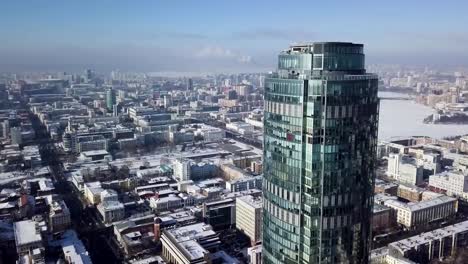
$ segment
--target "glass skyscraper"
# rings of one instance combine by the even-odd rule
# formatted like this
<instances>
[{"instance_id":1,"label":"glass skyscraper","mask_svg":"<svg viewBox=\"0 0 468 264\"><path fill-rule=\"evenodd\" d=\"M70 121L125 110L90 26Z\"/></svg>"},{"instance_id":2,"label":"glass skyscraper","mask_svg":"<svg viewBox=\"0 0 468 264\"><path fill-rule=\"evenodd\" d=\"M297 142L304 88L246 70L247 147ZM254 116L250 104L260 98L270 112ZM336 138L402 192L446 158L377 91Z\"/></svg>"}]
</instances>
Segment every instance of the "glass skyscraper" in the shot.
<instances>
[{"instance_id":1,"label":"glass skyscraper","mask_svg":"<svg viewBox=\"0 0 468 264\"><path fill-rule=\"evenodd\" d=\"M113 107L116 103L116 94L115 90L111 87L107 89L106 94L106 106L108 110L109 111L113 111Z\"/></svg>"},{"instance_id":2,"label":"glass skyscraper","mask_svg":"<svg viewBox=\"0 0 468 264\"><path fill-rule=\"evenodd\" d=\"M377 95L378 79L376 75L365 73L363 44L328 42L293 46L279 54L278 71L265 79L264 148L264 181L263 256L265 264L280 263L368 263L371 233L371 220L373 200L373 189L375 177L379 100Z\"/></svg>"}]
</instances>

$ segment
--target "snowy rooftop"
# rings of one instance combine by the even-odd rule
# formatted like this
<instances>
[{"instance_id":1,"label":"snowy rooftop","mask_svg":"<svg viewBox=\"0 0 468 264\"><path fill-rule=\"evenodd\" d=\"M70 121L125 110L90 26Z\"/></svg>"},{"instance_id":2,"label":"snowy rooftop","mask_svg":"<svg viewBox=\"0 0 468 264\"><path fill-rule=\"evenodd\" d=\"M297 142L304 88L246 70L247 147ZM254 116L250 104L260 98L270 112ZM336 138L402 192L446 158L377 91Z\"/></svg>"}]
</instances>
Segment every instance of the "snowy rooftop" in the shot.
<instances>
[{"instance_id":1,"label":"snowy rooftop","mask_svg":"<svg viewBox=\"0 0 468 264\"><path fill-rule=\"evenodd\" d=\"M31 220L26 220L22 221L16 222L14 224L14 229L16 244L19 245L24 245L32 243L34 243L42 241L42 238L39 232L37 231L36 226L36 222Z\"/></svg>"},{"instance_id":2,"label":"snowy rooftop","mask_svg":"<svg viewBox=\"0 0 468 264\"><path fill-rule=\"evenodd\" d=\"M69 261L70 263L81 264L91 264L92 262L88 252L87 251L82 242L77 236L74 230L67 230L63 236L64 238L59 242L62 247L63 252L65 256Z\"/></svg>"},{"instance_id":3,"label":"snowy rooftop","mask_svg":"<svg viewBox=\"0 0 468 264\"><path fill-rule=\"evenodd\" d=\"M257 208L262 208L263 203L262 196L256 197L249 195L245 195L247 196L238 197L237 200L240 201L244 202L252 207Z\"/></svg>"},{"instance_id":4,"label":"snowy rooftop","mask_svg":"<svg viewBox=\"0 0 468 264\"><path fill-rule=\"evenodd\" d=\"M94 156L105 155L109 155L109 152L105 150L91 150L89 151L81 152L81 154L87 157Z\"/></svg>"},{"instance_id":5,"label":"snowy rooftop","mask_svg":"<svg viewBox=\"0 0 468 264\"><path fill-rule=\"evenodd\" d=\"M425 209L433 207L438 205L457 201L457 199L452 197L447 196L443 196L437 197L433 199L428 200L424 200L420 202L414 203L415 202L407 203L407 204L402 202L393 200L391 201L387 201L386 200L385 205L397 207L408 210L412 211L416 211Z\"/></svg>"},{"instance_id":6,"label":"snowy rooftop","mask_svg":"<svg viewBox=\"0 0 468 264\"><path fill-rule=\"evenodd\" d=\"M196 259L203 258L208 251L201 246L196 240L215 235L216 233L213 231L211 226L204 223L198 223L196 224L190 225L170 230L166 230L166 234L178 244L181 248L188 255L190 259Z\"/></svg>"},{"instance_id":7,"label":"snowy rooftop","mask_svg":"<svg viewBox=\"0 0 468 264\"><path fill-rule=\"evenodd\" d=\"M103 208L107 211L111 210L115 210L124 209L124 205L120 202L118 201L114 201L110 200L112 201L105 201L98 205L99 206Z\"/></svg>"},{"instance_id":8,"label":"snowy rooftop","mask_svg":"<svg viewBox=\"0 0 468 264\"><path fill-rule=\"evenodd\" d=\"M468 220L463 222L438 229L405 239L395 242L391 243L390 246L400 251L402 254L407 251L418 246L424 245L429 243L429 242L442 239L442 238L451 236L455 234L468 231Z\"/></svg>"}]
</instances>

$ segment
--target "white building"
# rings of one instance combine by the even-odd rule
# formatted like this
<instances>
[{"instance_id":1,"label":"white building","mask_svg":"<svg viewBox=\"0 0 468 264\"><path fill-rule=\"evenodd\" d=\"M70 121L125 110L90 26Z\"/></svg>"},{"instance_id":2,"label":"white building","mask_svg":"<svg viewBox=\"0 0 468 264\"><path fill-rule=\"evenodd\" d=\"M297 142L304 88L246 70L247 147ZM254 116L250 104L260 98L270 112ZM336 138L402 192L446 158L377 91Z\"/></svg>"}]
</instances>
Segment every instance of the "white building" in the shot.
<instances>
[{"instance_id":1,"label":"white building","mask_svg":"<svg viewBox=\"0 0 468 264\"><path fill-rule=\"evenodd\" d=\"M101 215L102 218L105 223L111 223L117 221L119 221L125 218L125 209L123 204L118 201L112 200L107 200L109 201L104 201L100 203L97 207L98 210Z\"/></svg>"},{"instance_id":2,"label":"white building","mask_svg":"<svg viewBox=\"0 0 468 264\"><path fill-rule=\"evenodd\" d=\"M62 244L62 250L66 263L75 264L92 264L92 262L88 252L82 242L77 237L73 237L73 238L64 239L61 244Z\"/></svg>"},{"instance_id":3,"label":"white building","mask_svg":"<svg viewBox=\"0 0 468 264\"><path fill-rule=\"evenodd\" d=\"M11 128L10 129L11 143L17 145L21 145L23 142L22 138L22 134L21 127L13 127Z\"/></svg>"},{"instance_id":4,"label":"white building","mask_svg":"<svg viewBox=\"0 0 468 264\"><path fill-rule=\"evenodd\" d=\"M15 222L13 227L14 229L14 233L17 253L21 256L21 255L28 254L34 250L37 249L43 250L43 243L41 234L40 229L35 221L31 220L25 220L23 221Z\"/></svg>"},{"instance_id":5,"label":"white building","mask_svg":"<svg viewBox=\"0 0 468 264\"><path fill-rule=\"evenodd\" d=\"M168 195L170 196L160 198L152 197L149 200L149 204L151 208L158 212L168 211L171 210L183 207L184 205L184 200L180 197L173 194Z\"/></svg>"},{"instance_id":6,"label":"white building","mask_svg":"<svg viewBox=\"0 0 468 264\"><path fill-rule=\"evenodd\" d=\"M180 181L185 181L190 180L190 173L191 165L189 160L187 159L175 159L173 169L174 177Z\"/></svg>"},{"instance_id":7,"label":"white building","mask_svg":"<svg viewBox=\"0 0 468 264\"><path fill-rule=\"evenodd\" d=\"M226 182L226 189L232 192L247 191L245 190L256 189L262 190L262 181L263 177L264 176L260 175L258 176L246 177L238 179L227 181Z\"/></svg>"},{"instance_id":8,"label":"white building","mask_svg":"<svg viewBox=\"0 0 468 264\"><path fill-rule=\"evenodd\" d=\"M250 262L248 263L255 264L262 264L262 245L257 245L247 249L247 253L249 257Z\"/></svg>"},{"instance_id":9,"label":"white building","mask_svg":"<svg viewBox=\"0 0 468 264\"><path fill-rule=\"evenodd\" d=\"M428 232L422 233L418 235L397 241L389 244L385 263L393 264L414 263L430 263L432 259L437 259L441 260L454 255L457 251L457 249L466 248L466 244L468 243L468 221L463 222L441 228Z\"/></svg>"},{"instance_id":10,"label":"white building","mask_svg":"<svg viewBox=\"0 0 468 264\"><path fill-rule=\"evenodd\" d=\"M226 129L236 132L242 135L251 135L254 131L254 126L246 123L244 122L233 122L231 123L227 123L226 125Z\"/></svg>"},{"instance_id":11,"label":"white building","mask_svg":"<svg viewBox=\"0 0 468 264\"><path fill-rule=\"evenodd\" d=\"M162 246L162 256L170 263L177 264L206 263L210 263L210 249L215 249L219 246L220 242L219 238L216 232L213 231L211 226L203 223L199 223L195 224L177 228L164 230L161 238Z\"/></svg>"},{"instance_id":12,"label":"white building","mask_svg":"<svg viewBox=\"0 0 468 264\"><path fill-rule=\"evenodd\" d=\"M446 191L446 195L455 196L468 200L468 175L461 172L444 172L439 174L433 175L429 177L429 185L439 190Z\"/></svg>"},{"instance_id":13,"label":"white building","mask_svg":"<svg viewBox=\"0 0 468 264\"><path fill-rule=\"evenodd\" d=\"M222 140L225 139L225 131L219 128L204 125L195 132L195 135L199 135L204 137L203 138L205 142L217 142Z\"/></svg>"},{"instance_id":14,"label":"white building","mask_svg":"<svg viewBox=\"0 0 468 264\"><path fill-rule=\"evenodd\" d=\"M262 198L249 195L236 198L236 228L238 229L246 235L251 239L251 244L255 245L261 242L262 234Z\"/></svg>"},{"instance_id":15,"label":"white building","mask_svg":"<svg viewBox=\"0 0 468 264\"><path fill-rule=\"evenodd\" d=\"M397 211L397 222L411 229L420 225L424 225L433 221L444 219L455 214L457 211L457 199L446 196L441 196L430 200L426 200L416 203L413 202L407 203L395 200L387 200L383 204Z\"/></svg>"},{"instance_id":16,"label":"white building","mask_svg":"<svg viewBox=\"0 0 468 264\"><path fill-rule=\"evenodd\" d=\"M422 165L418 165L416 160L408 156L404 156L400 154L391 153L388 158L388 163L387 174L391 177L395 179L399 182L404 183L415 185L419 185L423 182L423 178L424 168Z\"/></svg>"}]
</instances>

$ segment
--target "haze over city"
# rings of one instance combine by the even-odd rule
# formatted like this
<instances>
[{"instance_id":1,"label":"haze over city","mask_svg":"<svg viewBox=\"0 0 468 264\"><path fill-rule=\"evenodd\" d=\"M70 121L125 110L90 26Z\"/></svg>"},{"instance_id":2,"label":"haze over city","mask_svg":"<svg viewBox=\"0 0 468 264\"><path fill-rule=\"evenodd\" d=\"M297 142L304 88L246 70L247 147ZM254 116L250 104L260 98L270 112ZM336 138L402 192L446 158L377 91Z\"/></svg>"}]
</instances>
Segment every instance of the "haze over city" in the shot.
<instances>
[{"instance_id":1,"label":"haze over city","mask_svg":"<svg viewBox=\"0 0 468 264\"><path fill-rule=\"evenodd\" d=\"M468 3L464 1L445 1L443 5L438 1L320 1L295 1L291 3L283 1L139 1L133 4L126 1L67 1L5 1L0 11L1 20L0 31L3 40L0 50L0 70L60 70L75 71L86 67L106 71L117 69L128 71L167 72L225 72L270 71L275 69L275 55L289 44L308 41L336 41L343 40L366 43L367 63L452 66L466 66L468 48L467 15Z\"/></svg>"},{"instance_id":2,"label":"haze over city","mask_svg":"<svg viewBox=\"0 0 468 264\"><path fill-rule=\"evenodd\" d=\"M211 1L109 1L49 1L8 1L0 6L0 233L0 263L33 264L52 263L199 264L468 264L468 29L468 1Z\"/></svg>"}]
</instances>

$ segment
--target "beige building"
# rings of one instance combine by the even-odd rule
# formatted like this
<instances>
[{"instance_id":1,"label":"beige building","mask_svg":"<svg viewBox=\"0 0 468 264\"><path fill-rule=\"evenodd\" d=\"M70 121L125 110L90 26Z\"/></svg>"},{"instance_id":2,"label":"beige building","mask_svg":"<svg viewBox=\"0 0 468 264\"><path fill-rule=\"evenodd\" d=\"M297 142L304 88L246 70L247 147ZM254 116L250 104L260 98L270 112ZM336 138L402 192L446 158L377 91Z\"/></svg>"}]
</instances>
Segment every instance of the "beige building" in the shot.
<instances>
[{"instance_id":1,"label":"beige building","mask_svg":"<svg viewBox=\"0 0 468 264\"><path fill-rule=\"evenodd\" d=\"M239 197L236 200L236 227L251 239L251 244L255 245L261 242L262 232L262 198L249 195L245 196Z\"/></svg>"},{"instance_id":2,"label":"beige building","mask_svg":"<svg viewBox=\"0 0 468 264\"><path fill-rule=\"evenodd\" d=\"M99 182L89 182L84 184L84 194L88 201L92 204L99 204L101 201L101 192L105 191L104 190L101 186L101 183Z\"/></svg>"}]
</instances>

